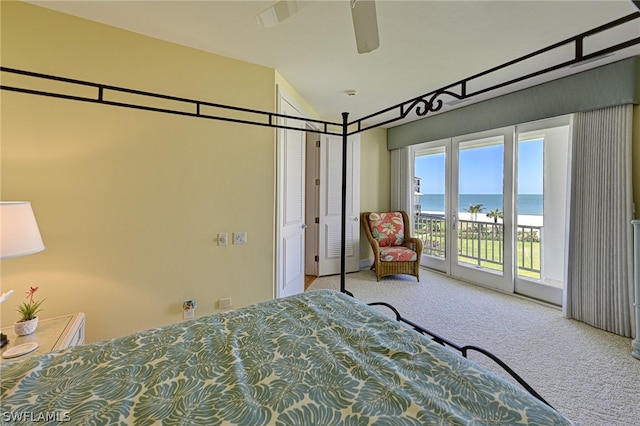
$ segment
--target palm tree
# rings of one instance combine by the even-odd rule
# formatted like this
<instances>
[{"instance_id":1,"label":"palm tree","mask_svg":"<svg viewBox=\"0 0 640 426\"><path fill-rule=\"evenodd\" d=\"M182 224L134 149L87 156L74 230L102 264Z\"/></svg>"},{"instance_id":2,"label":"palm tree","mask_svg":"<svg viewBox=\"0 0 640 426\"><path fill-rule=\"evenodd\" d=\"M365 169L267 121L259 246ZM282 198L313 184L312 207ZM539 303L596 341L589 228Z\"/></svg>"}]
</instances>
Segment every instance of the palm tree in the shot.
<instances>
[{"instance_id":1,"label":"palm tree","mask_svg":"<svg viewBox=\"0 0 640 426\"><path fill-rule=\"evenodd\" d=\"M478 204L475 205L471 204L470 204L468 208L464 208L464 210L470 213L473 221L477 221L477 214L481 212L484 208L482 203Z\"/></svg>"},{"instance_id":2,"label":"palm tree","mask_svg":"<svg viewBox=\"0 0 640 426\"><path fill-rule=\"evenodd\" d=\"M504 216L504 213L497 208L495 208L488 213L486 214L487 218L493 218L495 224L496 222L497 225L499 217L501 220Z\"/></svg>"},{"instance_id":3,"label":"palm tree","mask_svg":"<svg viewBox=\"0 0 640 426\"><path fill-rule=\"evenodd\" d=\"M504 213L497 208L495 208L490 211L490 212L486 214L487 218L493 218L494 220L494 224L495 224L492 228L492 234L494 241L496 237L498 220L498 218L502 219L504 217Z\"/></svg>"}]
</instances>

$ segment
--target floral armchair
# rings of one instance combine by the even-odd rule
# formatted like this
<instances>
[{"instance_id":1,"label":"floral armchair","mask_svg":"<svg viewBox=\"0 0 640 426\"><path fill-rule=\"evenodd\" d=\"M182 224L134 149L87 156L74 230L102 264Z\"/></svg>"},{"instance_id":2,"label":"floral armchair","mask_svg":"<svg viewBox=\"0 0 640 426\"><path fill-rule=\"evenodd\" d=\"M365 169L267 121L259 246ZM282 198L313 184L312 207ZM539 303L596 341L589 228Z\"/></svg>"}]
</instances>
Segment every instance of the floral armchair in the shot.
<instances>
[{"instance_id":1,"label":"floral armchair","mask_svg":"<svg viewBox=\"0 0 640 426\"><path fill-rule=\"evenodd\" d=\"M384 276L396 274L406 274L414 276L419 282L419 268L423 245L420 239L411 237L410 221L406 212L402 211L394 212L362 212L362 225L373 250L374 256L374 262L371 269L375 269L377 281Z\"/></svg>"}]
</instances>

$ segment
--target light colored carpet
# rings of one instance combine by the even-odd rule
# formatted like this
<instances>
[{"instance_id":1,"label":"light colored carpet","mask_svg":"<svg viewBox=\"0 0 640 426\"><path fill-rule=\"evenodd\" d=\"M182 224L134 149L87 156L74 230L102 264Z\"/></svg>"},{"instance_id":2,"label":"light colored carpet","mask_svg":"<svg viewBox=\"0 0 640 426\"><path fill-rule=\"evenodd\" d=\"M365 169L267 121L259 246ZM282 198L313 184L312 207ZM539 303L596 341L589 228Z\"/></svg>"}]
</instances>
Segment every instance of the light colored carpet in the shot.
<instances>
[{"instance_id":1,"label":"light colored carpet","mask_svg":"<svg viewBox=\"0 0 640 426\"><path fill-rule=\"evenodd\" d=\"M365 302L385 301L395 306L403 316L458 344L474 344L490 351L501 358L528 382L547 401L571 420L583 426L634 425L640 424L640 361L631 356L631 340L593 328L585 324L563 318L560 310L527 300L478 287L422 269L420 284L412 277L395 276L383 278L377 283L373 271L361 271L347 275L346 287L356 298ZM340 276L330 276L317 278L306 291L329 288L339 290ZM479 354L469 357L495 371Z\"/></svg>"}]
</instances>

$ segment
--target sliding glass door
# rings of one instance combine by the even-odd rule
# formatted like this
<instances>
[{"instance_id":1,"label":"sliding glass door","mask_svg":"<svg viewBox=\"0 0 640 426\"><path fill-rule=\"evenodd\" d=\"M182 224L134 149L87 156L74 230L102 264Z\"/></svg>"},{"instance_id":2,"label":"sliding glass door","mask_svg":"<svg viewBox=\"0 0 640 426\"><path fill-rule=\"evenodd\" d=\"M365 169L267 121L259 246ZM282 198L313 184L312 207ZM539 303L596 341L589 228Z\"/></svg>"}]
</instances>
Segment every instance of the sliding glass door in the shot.
<instances>
[{"instance_id":1,"label":"sliding glass door","mask_svg":"<svg viewBox=\"0 0 640 426\"><path fill-rule=\"evenodd\" d=\"M505 170L511 170L512 132L501 130L470 136L421 144L415 151L415 232L424 242L422 265L441 271L463 279L506 291L511 291L512 276L509 267L505 268L505 255L508 259L512 252L508 245L511 240L509 232L505 233L503 220L505 201L509 204L511 197L505 195L505 184L510 192L511 174L505 175Z\"/></svg>"},{"instance_id":2,"label":"sliding glass door","mask_svg":"<svg viewBox=\"0 0 640 426\"><path fill-rule=\"evenodd\" d=\"M503 128L477 134L422 144L415 148L414 210L415 216L415 232L424 242L423 265L465 280L502 291L518 293L561 305L564 274L564 237L569 130L567 117L513 127Z\"/></svg>"},{"instance_id":3,"label":"sliding glass door","mask_svg":"<svg viewBox=\"0 0 640 426\"><path fill-rule=\"evenodd\" d=\"M501 129L469 136L454 138L452 144L451 192L454 201L452 205L450 237L452 241L451 260L451 272L454 276L504 291L512 291L511 248L511 222L503 219L511 217L511 182L513 135L512 129Z\"/></svg>"}]
</instances>

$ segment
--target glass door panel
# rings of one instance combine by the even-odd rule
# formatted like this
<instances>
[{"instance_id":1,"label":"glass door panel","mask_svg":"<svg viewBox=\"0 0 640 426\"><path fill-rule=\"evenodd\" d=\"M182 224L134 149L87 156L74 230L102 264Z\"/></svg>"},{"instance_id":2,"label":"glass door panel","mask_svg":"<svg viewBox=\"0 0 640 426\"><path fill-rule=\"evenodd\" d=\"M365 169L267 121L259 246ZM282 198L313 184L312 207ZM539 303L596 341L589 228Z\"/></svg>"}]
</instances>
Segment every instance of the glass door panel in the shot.
<instances>
[{"instance_id":1,"label":"glass door panel","mask_svg":"<svg viewBox=\"0 0 640 426\"><path fill-rule=\"evenodd\" d=\"M504 268L504 228L500 220L504 213L503 194L504 145L502 137L484 140L463 142L458 145L459 152L458 165L458 230L457 234L458 248L458 264L468 266L490 269L501 274Z\"/></svg>"},{"instance_id":2,"label":"glass door panel","mask_svg":"<svg viewBox=\"0 0 640 426\"><path fill-rule=\"evenodd\" d=\"M564 242L565 232L567 189L567 177L569 146L569 117L564 117L517 127L517 144L516 239L515 244L517 267L515 292L561 306L562 299L565 264Z\"/></svg>"},{"instance_id":3,"label":"glass door panel","mask_svg":"<svg viewBox=\"0 0 640 426\"><path fill-rule=\"evenodd\" d=\"M541 256L540 245L543 226L544 196L543 162L544 158L544 138L534 136L530 138L521 135L518 140L518 147L517 192L516 196L517 204L516 233L517 277L537 280L541 279Z\"/></svg>"},{"instance_id":4,"label":"glass door panel","mask_svg":"<svg viewBox=\"0 0 640 426\"><path fill-rule=\"evenodd\" d=\"M513 139L513 130L500 129L494 131L453 139L452 180L451 190L454 203L451 216L450 239L453 246L451 252L451 267L452 275L490 287L509 292L513 291L513 278L511 256L513 252L510 246L512 240L511 231L511 190Z\"/></svg>"},{"instance_id":5,"label":"glass door panel","mask_svg":"<svg viewBox=\"0 0 640 426\"><path fill-rule=\"evenodd\" d=\"M447 185L449 181L447 173L448 168L447 141L435 142L423 145L415 151L414 205L415 219L415 235L423 240L423 255L421 263L425 266L448 273L447 215L448 207Z\"/></svg>"}]
</instances>

